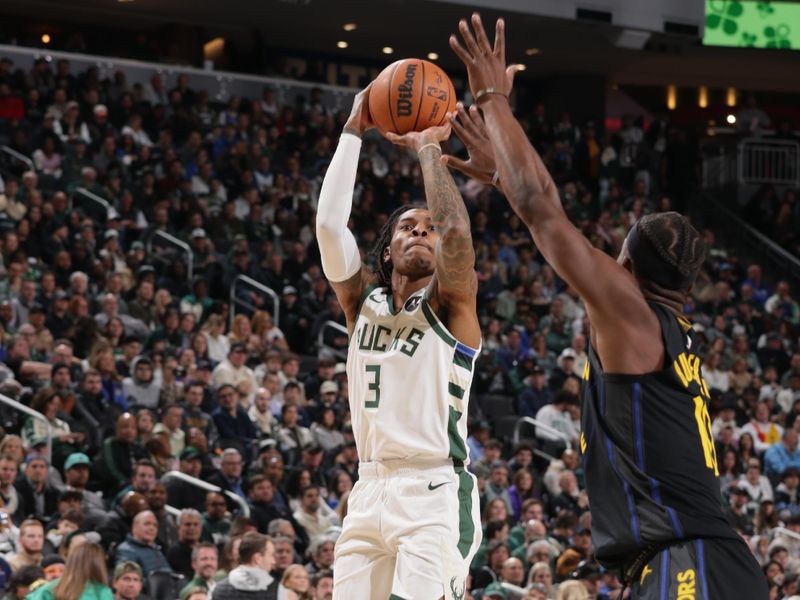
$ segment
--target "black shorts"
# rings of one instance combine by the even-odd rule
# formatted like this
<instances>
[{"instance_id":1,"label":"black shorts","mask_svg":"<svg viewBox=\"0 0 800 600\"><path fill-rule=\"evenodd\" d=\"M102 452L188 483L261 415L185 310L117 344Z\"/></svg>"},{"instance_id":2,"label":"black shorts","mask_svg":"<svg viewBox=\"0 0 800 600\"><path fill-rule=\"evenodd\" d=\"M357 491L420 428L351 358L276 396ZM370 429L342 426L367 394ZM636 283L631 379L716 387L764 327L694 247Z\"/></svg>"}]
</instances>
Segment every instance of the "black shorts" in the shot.
<instances>
[{"instance_id":1,"label":"black shorts","mask_svg":"<svg viewBox=\"0 0 800 600\"><path fill-rule=\"evenodd\" d=\"M631 600L769 600L767 580L749 549L743 541L730 539L696 539L675 544L657 554L643 569L638 579L631 586Z\"/></svg>"}]
</instances>

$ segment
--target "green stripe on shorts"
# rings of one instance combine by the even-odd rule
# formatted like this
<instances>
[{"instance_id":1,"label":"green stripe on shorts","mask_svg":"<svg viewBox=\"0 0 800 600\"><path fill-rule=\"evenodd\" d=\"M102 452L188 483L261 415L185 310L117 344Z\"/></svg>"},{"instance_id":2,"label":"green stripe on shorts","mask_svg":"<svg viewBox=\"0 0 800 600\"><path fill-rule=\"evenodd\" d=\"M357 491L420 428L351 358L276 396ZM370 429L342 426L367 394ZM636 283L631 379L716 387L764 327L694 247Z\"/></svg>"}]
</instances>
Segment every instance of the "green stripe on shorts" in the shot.
<instances>
[{"instance_id":1,"label":"green stripe on shorts","mask_svg":"<svg viewBox=\"0 0 800 600\"><path fill-rule=\"evenodd\" d=\"M458 475L459 479L458 495L459 505L459 539L457 547L463 558L466 558L473 544L475 532L475 527L472 517L472 493L474 485L474 481L468 472L462 467L455 467L455 471Z\"/></svg>"}]
</instances>

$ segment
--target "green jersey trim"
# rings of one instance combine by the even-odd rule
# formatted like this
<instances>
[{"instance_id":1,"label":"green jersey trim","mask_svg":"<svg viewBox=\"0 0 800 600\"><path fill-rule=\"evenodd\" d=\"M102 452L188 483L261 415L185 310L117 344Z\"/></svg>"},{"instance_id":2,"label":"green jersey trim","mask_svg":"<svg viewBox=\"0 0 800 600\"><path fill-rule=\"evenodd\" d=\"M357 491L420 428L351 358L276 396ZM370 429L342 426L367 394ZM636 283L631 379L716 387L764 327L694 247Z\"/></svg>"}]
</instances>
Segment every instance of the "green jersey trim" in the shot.
<instances>
[{"instance_id":1,"label":"green jersey trim","mask_svg":"<svg viewBox=\"0 0 800 600\"><path fill-rule=\"evenodd\" d=\"M456 340L447 333L437 317L431 309L427 300L423 298L421 305L423 314L431 327L438 336L447 344L453 348L456 344Z\"/></svg>"}]
</instances>

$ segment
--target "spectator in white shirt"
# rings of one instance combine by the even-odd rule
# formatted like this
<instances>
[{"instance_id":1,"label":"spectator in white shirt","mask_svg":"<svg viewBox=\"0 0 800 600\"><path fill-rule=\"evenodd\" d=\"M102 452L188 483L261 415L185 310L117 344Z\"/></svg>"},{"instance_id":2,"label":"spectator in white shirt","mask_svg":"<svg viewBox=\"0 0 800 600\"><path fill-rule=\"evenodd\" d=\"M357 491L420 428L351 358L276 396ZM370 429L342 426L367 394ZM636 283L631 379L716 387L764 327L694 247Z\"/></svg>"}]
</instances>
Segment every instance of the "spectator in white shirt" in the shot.
<instances>
[{"instance_id":1,"label":"spectator in white shirt","mask_svg":"<svg viewBox=\"0 0 800 600\"><path fill-rule=\"evenodd\" d=\"M556 396L554 402L541 408L536 415L536 420L544 424L550 429L556 430L568 438L571 444L577 445L579 433L574 424L570 407L577 406L577 397L569 392L562 390ZM565 442L563 437L541 427L536 427L536 437L544 442L546 447L563 449Z\"/></svg>"}]
</instances>

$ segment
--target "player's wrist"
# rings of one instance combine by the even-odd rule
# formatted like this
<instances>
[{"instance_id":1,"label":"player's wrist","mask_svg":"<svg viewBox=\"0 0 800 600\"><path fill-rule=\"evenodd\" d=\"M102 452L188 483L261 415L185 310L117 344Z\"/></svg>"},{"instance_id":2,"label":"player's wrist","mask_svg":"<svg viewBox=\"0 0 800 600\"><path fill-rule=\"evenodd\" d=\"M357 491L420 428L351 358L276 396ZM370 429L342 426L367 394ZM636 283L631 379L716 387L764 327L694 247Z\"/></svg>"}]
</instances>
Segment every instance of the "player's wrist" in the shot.
<instances>
[{"instance_id":1,"label":"player's wrist","mask_svg":"<svg viewBox=\"0 0 800 600\"><path fill-rule=\"evenodd\" d=\"M348 134L353 135L361 139L363 132L355 126L347 122L342 131L343 134Z\"/></svg>"}]
</instances>

